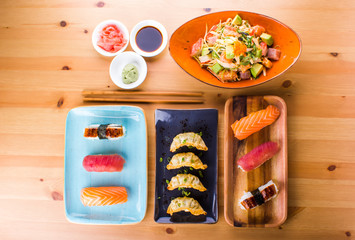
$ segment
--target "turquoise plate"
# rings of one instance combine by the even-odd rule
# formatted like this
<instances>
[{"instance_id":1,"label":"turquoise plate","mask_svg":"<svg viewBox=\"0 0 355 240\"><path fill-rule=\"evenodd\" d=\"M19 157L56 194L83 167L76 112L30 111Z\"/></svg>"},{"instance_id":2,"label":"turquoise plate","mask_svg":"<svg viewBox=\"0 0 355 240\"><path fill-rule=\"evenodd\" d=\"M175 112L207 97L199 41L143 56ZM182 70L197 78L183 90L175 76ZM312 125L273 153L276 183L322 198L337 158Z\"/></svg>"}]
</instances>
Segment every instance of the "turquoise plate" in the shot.
<instances>
[{"instance_id":1,"label":"turquoise plate","mask_svg":"<svg viewBox=\"0 0 355 240\"><path fill-rule=\"evenodd\" d=\"M65 149L65 188L64 195L66 215L69 221L76 223L87 224L132 224L140 222L145 216L147 204L147 131L145 114L141 108L130 106L101 106L97 107L81 107L73 109L68 113L66 124ZM128 194L128 200L126 203L109 206L86 207L82 204L80 199L81 189L87 187L99 187L102 186L121 186L126 187ZM82 165L83 158L88 155L101 154L113 154L115 153L119 154L125 158L126 162L121 172L87 172ZM125 136L117 140L97 140L87 139L83 137L85 127L94 124L112 124L110 123L123 125L125 129Z\"/></svg>"}]
</instances>

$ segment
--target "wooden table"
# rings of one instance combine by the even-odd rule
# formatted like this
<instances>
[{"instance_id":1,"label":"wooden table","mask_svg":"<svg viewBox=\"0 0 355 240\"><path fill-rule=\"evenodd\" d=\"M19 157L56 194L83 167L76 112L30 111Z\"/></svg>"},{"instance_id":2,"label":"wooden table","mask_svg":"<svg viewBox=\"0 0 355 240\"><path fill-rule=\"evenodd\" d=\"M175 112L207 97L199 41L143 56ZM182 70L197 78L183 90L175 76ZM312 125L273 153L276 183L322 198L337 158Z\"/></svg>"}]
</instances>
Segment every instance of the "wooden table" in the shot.
<instances>
[{"instance_id":1,"label":"wooden table","mask_svg":"<svg viewBox=\"0 0 355 240\"><path fill-rule=\"evenodd\" d=\"M57 0L50 1L4 0L0 2L0 239L180 239L184 238L227 239L352 239L355 235L355 84L354 76L355 2L350 0L330 1L234 1L165 1L161 0L139 1L91 0L87 1ZM91 34L96 24L105 19L116 19L121 21L131 30L134 25L144 19L154 19L162 23L170 34L179 26L190 19L205 13L229 9L235 9L259 12L273 17L289 25L300 35L303 45L303 52L298 62L286 73L274 80L256 87L239 90L230 90L217 88L203 84L185 73L171 58L167 47L160 56L148 60L148 77L139 90L170 91L179 90L204 91L206 100L205 104L188 105L160 104L136 104L145 109L148 125L149 146L148 155L148 204L146 216L140 224L127 226L99 226L69 224L65 217L63 197L65 118L71 108L90 104L82 103L81 90L86 89L116 89L108 74L110 59L106 59L97 54L91 44ZM223 133L224 104L229 97L243 94L261 95L268 94L278 95L285 99L288 107L289 204L287 221L277 229L236 229L226 224L223 214ZM219 222L212 225L167 225L154 223L153 216L155 169L155 141L154 112L155 108L217 108L219 112Z\"/></svg>"}]
</instances>

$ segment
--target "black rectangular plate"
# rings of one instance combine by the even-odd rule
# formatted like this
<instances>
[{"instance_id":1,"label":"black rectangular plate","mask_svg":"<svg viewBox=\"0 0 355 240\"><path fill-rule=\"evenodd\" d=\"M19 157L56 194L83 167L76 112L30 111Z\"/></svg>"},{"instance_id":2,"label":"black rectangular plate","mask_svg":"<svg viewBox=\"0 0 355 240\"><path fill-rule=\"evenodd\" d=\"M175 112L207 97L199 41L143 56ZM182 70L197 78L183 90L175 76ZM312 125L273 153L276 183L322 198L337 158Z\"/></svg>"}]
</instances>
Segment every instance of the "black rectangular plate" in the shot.
<instances>
[{"instance_id":1,"label":"black rectangular plate","mask_svg":"<svg viewBox=\"0 0 355 240\"><path fill-rule=\"evenodd\" d=\"M217 153L218 125L218 109L212 109L180 110L158 109L155 112L156 142L156 175L155 198L155 205L154 220L159 223L216 223L218 219L217 187L218 171ZM183 196L181 190L176 189L172 191L167 190L167 184L166 180L170 180L171 178L179 173L184 173L184 170L199 177L202 183L208 190L204 192L192 189L186 189L184 190L192 193L188 196L197 200L208 215L195 216L187 212L174 213L171 217L166 211L172 199ZM207 169L203 170L198 170L186 168L167 170L166 166L169 162L169 160L174 154L189 151L193 152L200 157L203 163L208 165ZM198 133L202 132L202 138L207 146L209 151L200 151L194 148L190 149L186 147L180 148L175 153L170 152L170 146L174 137L182 132L193 132ZM199 176L201 171L203 177ZM162 163L159 158L163 159Z\"/></svg>"}]
</instances>

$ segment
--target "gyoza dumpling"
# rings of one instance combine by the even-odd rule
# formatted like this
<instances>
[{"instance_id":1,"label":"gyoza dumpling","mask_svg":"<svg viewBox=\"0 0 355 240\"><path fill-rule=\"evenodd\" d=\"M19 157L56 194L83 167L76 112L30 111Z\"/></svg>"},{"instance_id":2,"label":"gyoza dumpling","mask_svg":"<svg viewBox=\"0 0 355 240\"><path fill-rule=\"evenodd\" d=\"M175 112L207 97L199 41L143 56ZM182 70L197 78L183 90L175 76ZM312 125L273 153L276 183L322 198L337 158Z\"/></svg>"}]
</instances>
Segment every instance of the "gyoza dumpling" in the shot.
<instances>
[{"instance_id":1,"label":"gyoza dumpling","mask_svg":"<svg viewBox=\"0 0 355 240\"><path fill-rule=\"evenodd\" d=\"M207 151L208 149L200 135L193 132L187 132L185 133L181 133L174 137L173 141L170 147L170 151L173 152L174 152L179 148L185 146L189 146L194 147L199 150Z\"/></svg>"},{"instance_id":2,"label":"gyoza dumpling","mask_svg":"<svg viewBox=\"0 0 355 240\"><path fill-rule=\"evenodd\" d=\"M169 190L173 190L180 187L181 188L192 188L198 190L202 192L207 190L203 185L198 177L194 175L190 174L177 174L176 176L172 177L168 185L167 189Z\"/></svg>"},{"instance_id":3,"label":"gyoza dumpling","mask_svg":"<svg viewBox=\"0 0 355 240\"><path fill-rule=\"evenodd\" d=\"M207 167L207 165L202 163L198 156L191 152L186 152L188 153L179 153L174 155L167 166L167 168L168 170L181 168L182 167L191 167L195 169L206 169Z\"/></svg>"},{"instance_id":4,"label":"gyoza dumpling","mask_svg":"<svg viewBox=\"0 0 355 240\"><path fill-rule=\"evenodd\" d=\"M185 211L185 212L189 212L194 215L201 215L201 214L205 215L207 214L203 209L197 200L194 199L189 197L179 197L172 200L167 210L167 213L171 215L176 212Z\"/></svg>"}]
</instances>

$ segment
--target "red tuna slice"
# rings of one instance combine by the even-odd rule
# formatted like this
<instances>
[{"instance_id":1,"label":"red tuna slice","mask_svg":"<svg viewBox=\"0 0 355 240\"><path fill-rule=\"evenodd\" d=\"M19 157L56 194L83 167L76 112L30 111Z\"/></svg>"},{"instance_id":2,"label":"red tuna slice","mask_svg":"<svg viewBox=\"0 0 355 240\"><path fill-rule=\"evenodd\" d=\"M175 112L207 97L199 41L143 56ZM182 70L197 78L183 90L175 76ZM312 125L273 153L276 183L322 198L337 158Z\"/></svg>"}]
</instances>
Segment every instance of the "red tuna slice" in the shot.
<instances>
[{"instance_id":1,"label":"red tuna slice","mask_svg":"<svg viewBox=\"0 0 355 240\"><path fill-rule=\"evenodd\" d=\"M272 60L275 60L276 61L280 59L281 51L278 49L273 48L269 48L268 51L268 58Z\"/></svg>"},{"instance_id":2,"label":"red tuna slice","mask_svg":"<svg viewBox=\"0 0 355 240\"><path fill-rule=\"evenodd\" d=\"M84 158L83 163L83 167L89 172L118 172L122 171L125 161L123 157L117 154L113 154L111 155L89 155Z\"/></svg>"},{"instance_id":3,"label":"red tuna slice","mask_svg":"<svg viewBox=\"0 0 355 240\"><path fill-rule=\"evenodd\" d=\"M238 166L244 171L250 171L260 166L265 162L270 159L279 151L279 147L277 143L275 142L270 141L262 144L257 147L253 149L248 153L240 158L237 162Z\"/></svg>"}]
</instances>

